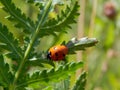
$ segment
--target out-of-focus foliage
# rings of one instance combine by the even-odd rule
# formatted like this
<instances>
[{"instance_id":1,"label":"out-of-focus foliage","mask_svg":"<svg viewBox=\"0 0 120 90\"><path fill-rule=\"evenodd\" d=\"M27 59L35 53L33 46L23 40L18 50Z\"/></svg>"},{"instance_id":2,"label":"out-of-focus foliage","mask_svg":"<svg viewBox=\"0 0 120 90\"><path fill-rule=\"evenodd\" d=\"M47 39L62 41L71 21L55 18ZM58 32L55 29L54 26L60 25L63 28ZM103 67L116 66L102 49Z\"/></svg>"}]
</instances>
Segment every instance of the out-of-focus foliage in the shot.
<instances>
[{"instance_id":1,"label":"out-of-focus foliage","mask_svg":"<svg viewBox=\"0 0 120 90\"><path fill-rule=\"evenodd\" d=\"M120 90L120 69L119 71L120 65L120 4L119 6L120 1L118 0L97 0L97 5L95 18L95 22L93 36L95 36L99 41L99 43L95 49L90 50L87 54L87 62L88 68L87 66L88 72L88 74L86 90ZM91 19L91 15L90 17L94 4L93 6L93 1L96 1L94 0L89 0L86 2L85 15L85 27L86 25L85 32L87 36L87 33L90 33L89 28L90 23ZM112 15L110 16L109 14L113 14L114 19L110 17L112 17ZM105 14L105 12L108 14L108 15ZM107 11L106 9L105 7L107 7ZM108 6L105 6L106 5Z\"/></svg>"}]
</instances>

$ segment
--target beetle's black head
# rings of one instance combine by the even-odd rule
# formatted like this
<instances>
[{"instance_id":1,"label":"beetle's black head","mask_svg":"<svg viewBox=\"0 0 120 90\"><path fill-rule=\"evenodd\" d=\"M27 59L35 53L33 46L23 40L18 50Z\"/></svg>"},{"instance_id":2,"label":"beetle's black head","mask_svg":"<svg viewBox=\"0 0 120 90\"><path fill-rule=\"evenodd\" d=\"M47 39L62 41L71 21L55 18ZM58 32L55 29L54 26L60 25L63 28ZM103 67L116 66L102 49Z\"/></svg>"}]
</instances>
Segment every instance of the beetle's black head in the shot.
<instances>
[{"instance_id":1,"label":"beetle's black head","mask_svg":"<svg viewBox=\"0 0 120 90\"><path fill-rule=\"evenodd\" d=\"M48 52L47 55L47 59L51 60L51 52Z\"/></svg>"}]
</instances>

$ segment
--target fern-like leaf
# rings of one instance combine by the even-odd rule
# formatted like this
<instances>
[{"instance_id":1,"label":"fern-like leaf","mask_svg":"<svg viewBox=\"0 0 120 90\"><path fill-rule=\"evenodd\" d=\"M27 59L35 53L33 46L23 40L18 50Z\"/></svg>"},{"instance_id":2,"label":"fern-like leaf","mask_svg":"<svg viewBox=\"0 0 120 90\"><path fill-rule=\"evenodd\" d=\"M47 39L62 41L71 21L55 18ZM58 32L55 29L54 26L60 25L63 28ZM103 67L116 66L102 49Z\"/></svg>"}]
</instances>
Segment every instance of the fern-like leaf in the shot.
<instances>
[{"instance_id":1,"label":"fern-like leaf","mask_svg":"<svg viewBox=\"0 0 120 90\"><path fill-rule=\"evenodd\" d=\"M45 24L41 29L40 36L48 35L51 34L55 34L55 32L60 32L61 30L65 31L66 28L71 28L71 26L70 25L77 22L75 21L77 20L75 20L78 15L79 15L78 11L79 7L78 2L74 2L76 3L69 6L66 6L66 10L64 12L62 9L61 14L62 15L58 15L57 18L58 19L47 20L49 21L45 23Z\"/></svg>"},{"instance_id":2,"label":"fern-like leaf","mask_svg":"<svg viewBox=\"0 0 120 90\"><path fill-rule=\"evenodd\" d=\"M4 62L4 59L2 55L0 55L0 86L8 87L11 82L13 81L13 77L11 72L10 71L9 65Z\"/></svg>"},{"instance_id":3,"label":"fern-like leaf","mask_svg":"<svg viewBox=\"0 0 120 90\"><path fill-rule=\"evenodd\" d=\"M56 83L55 82L53 87L54 89L52 90L70 90L70 77L69 77L65 79L60 82Z\"/></svg>"},{"instance_id":4,"label":"fern-like leaf","mask_svg":"<svg viewBox=\"0 0 120 90\"><path fill-rule=\"evenodd\" d=\"M34 21L31 21L29 17L28 19L25 15L25 14L22 13L20 9L16 7L14 3L13 4L11 0L0 0L0 2L4 5L3 10L4 10L11 15L7 17L10 21L12 21L16 22L15 26L19 28L23 28L26 33L33 32L35 30L35 26L33 22Z\"/></svg>"},{"instance_id":5,"label":"fern-like leaf","mask_svg":"<svg viewBox=\"0 0 120 90\"><path fill-rule=\"evenodd\" d=\"M46 70L44 70L40 72L37 72L35 73L31 76L28 75L27 77L24 77L20 79L22 81L18 83L18 87L23 86L29 85L34 83L35 85L36 83L43 84L41 83L47 84L51 82L57 82L64 79L73 73L78 69L82 67L83 65L83 63L82 62L74 63L76 62L73 62L69 63L63 66L60 66L56 69L52 68L54 69Z\"/></svg>"},{"instance_id":6,"label":"fern-like leaf","mask_svg":"<svg viewBox=\"0 0 120 90\"><path fill-rule=\"evenodd\" d=\"M0 24L0 47L8 51L10 51L6 54L12 58L17 59L15 60L20 60L23 56L21 51L23 50L19 47L18 42L13 36L14 35L10 32L8 30L6 26L2 26L2 24Z\"/></svg>"},{"instance_id":7,"label":"fern-like leaf","mask_svg":"<svg viewBox=\"0 0 120 90\"><path fill-rule=\"evenodd\" d=\"M44 4L44 7L41 11L38 17L38 21L37 19L36 24L35 28L36 26L35 30L34 34L33 32L30 38L28 38L27 42L29 42L28 48L27 46L26 48L25 51L26 49L25 55L26 53L25 58L25 59L30 57L30 55L33 55L35 50L34 49L38 44L40 40L40 36L39 33L41 33L41 28L44 24L45 23L48 16L48 12L49 13L51 8L52 0L49 0L46 4L45 6ZM31 51L31 52L28 51L32 50Z\"/></svg>"},{"instance_id":8,"label":"fern-like leaf","mask_svg":"<svg viewBox=\"0 0 120 90\"><path fill-rule=\"evenodd\" d=\"M86 80L86 72L83 72L79 77L76 82L72 90L85 90Z\"/></svg>"},{"instance_id":9,"label":"fern-like leaf","mask_svg":"<svg viewBox=\"0 0 120 90\"><path fill-rule=\"evenodd\" d=\"M26 62L26 65L24 66L29 66L27 65L34 66L39 66L43 67L44 65L42 64L48 64L54 67L55 66L53 61L52 60L48 60L47 57L46 53L47 54L46 52L40 52L39 54L37 53L32 53L31 57L30 55L31 59L30 57Z\"/></svg>"}]
</instances>

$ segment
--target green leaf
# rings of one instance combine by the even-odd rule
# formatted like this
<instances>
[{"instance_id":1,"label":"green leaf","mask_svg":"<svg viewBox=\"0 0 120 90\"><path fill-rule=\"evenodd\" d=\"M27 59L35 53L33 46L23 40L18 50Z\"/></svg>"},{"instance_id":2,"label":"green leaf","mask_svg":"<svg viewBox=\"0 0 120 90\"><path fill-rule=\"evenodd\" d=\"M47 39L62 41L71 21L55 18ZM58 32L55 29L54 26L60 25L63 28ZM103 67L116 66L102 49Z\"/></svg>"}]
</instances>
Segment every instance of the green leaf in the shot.
<instances>
[{"instance_id":1,"label":"green leaf","mask_svg":"<svg viewBox=\"0 0 120 90\"><path fill-rule=\"evenodd\" d=\"M69 49L69 54L74 54L76 50L77 51L80 50L84 50L89 47L95 46L98 42L99 41L95 38L90 38L84 37L80 39L74 38L72 38L66 45Z\"/></svg>"},{"instance_id":2,"label":"green leaf","mask_svg":"<svg viewBox=\"0 0 120 90\"><path fill-rule=\"evenodd\" d=\"M28 58L30 59L26 61L26 65L24 66L29 66L27 65L34 66L39 66L43 67L45 65L43 64L48 64L54 67L55 67L55 66L52 60L48 60L47 57L47 53L45 52L39 52L39 54L37 53L32 53L31 57L30 55L31 58Z\"/></svg>"},{"instance_id":3,"label":"green leaf","mask_svg":"<svg viewBox=\"0 0 120 90\"><path fill-rule=\"evenodd\" d=\"M13 36L14 35L10 32L8 30L6 26L2 26L2 24L0 24L0 47L8 51L10 51L6 54L12 58L19 60L20 59L23 57L21 48L19 47L18 42Z\"/></svg>"},{"instance_id":4,"label":"green leaf","mask_svg":"<svg viewBox=\"0 0 120 90\"><path fill-rule=\"evenodd\" d=\"M26 17L25 14L22 13L20 9L16 7L14 3L13 4L11 0L0 0L0 2L4 5L3 10L4 10L11 15L7 17L10 21L12 21L16 22L15 26L19 28L23 28L25 32L30 33L28 32L33 32L35 30L35 26L33 22L33 21L30 20L30 18Z\"/></svg>"},{"instance_id":5,"label":"green leaf","mask_svg":"<svg viewBox=\"0 0 120 90\"><path fill-rule=\"evenodd\" d=\"M45 59L41 59L37 58L34 60L30 60L26 62L26 66L39 66L44 67L43 63L44 64L48 64L54 67L55 66L53 62L53 61Z\"/></svg>"},{"instance_id":6,"label":"green leaf","mask_svg":"<svg viewBox=\"0 0 120 90\"><path fill-rule=\"evenodd\" d=\"M79 7L78 2L74 2L76 3L72 3L70 6L66 6L66 7L65 11L61 11L61 15L59 15L58 14L57 19L52 19L47 21L43 27L42 25L41 32L38 34L42 37L43 36L52 34L55 35L55 32L60 32L62 31L60 30L65 31L66 28L70 28L71 30L71 26L70 25L74 23L76 23L76 18L79 14L78 11Z\"/></svg>"},{"instance_id":7,"label":"green leaf","mask_svg":"<svg viewBox=\"0 0 120 90\"><path fill-rule=\"evenodd\" d=\"M27 3L34 3L35 0L26 0Z\"/></svg>"},{"instance_id":8,"label":"green leaf","mask_svg":"<svg viewBox=\"0 0 120 90\"><path fill-rule=\"evenodd\" d=\"M52 0L49 0L49 2L47 2L43 9L40 13L38 17L38 20L36 22L36 26L34 34L33 32L31 36L27 41L29 41L29 43L25 50L26 50L25 53L25 58L23 59L29 58L30 54L32 55L32 53L33 55L35 50L34 49L38 44L40 42L40 38L38 37L40 37L39 33L41 33L41 28L44 24L48 16L48 14L50 10L52 2Z\"/></svg>"},{"instance_id":9,"label":"green leaf","mask_svg":"<svg viewBox=\"0 0 120 90\"><path fill-rule=\"evenodd\" d=\"M41 26L44 24L46 18L49 11L49 9L51 6L52 0L49 0L49 3L48 1L44 8L42 12L42 15L40 17L42 18L38 20L35 30L34 34L33 32L30 38L30 41L28 45L27 43L27 47L26 47L23 59L21 62L20 66L19 66L18 70L15 75L17 77L14 79L14 83L17 83L18 79L20 76L20 74L23 74L20 72L25 71L21 69L24 69L25 64L28 59L29 59L29 56L33 50L34 53L34 47L37 45L35 43L39 41L39 38L38 38Z\"/></svg>"},{"instance_id":10,"label":"green leaf","mask_svg":"<svg viewBox=\"0 0 120 90\"><path fill-rule=\"evenodd\" d=\"M66 65L57 67L57 69L51 68L53 69L47 70L42 70L44 71L34 73L32 76L29 76L29 75L26 77L21 78L22 80L23 81L19 82L17 87L19 88L19 87L28 85L33 84L38 84L36 83L42 84L43 84L43 83L47 85L48 84L51 82L56 82L60 81L64 79L75 72L75 71L83 66L83 62L79 62L75 63L76 62L72 62L68 63Z\"/></svg>"},{"instance_id":11,"label":"green leaf","mask_svg":"<svg viewBox=\"0 0 120 90\"><path fill-rule=\"evenodd\" d=\"M82 73L77 80L72 90L85 90L86 80L86 72L82 72Z\"/></svg>"},{"instance_id":12,"label":"green leaf","mask_svg":"<svg viewBox=\"0 0 120 90\"><path fill-rule=\"evenodd\" d=\"M42 90L53 90L53 87L51 86L47 86L47 87Z\"/></svg>"},{"instance_id":13,"label":"green leaf","mask_svg":"<svg viewBox=\"0 0 120 90\"><path fill-rule=\"evenodd\" d=\"M55 88L52 90L69 90L70 86L70 77L69 77L64 80L60 82L56 83L55 82L53 87Z\"/></svg>"},{"instance_id":14,"label":"green leaf","mask_svg":"<svg viewBox=\"0 0 120 90\"><path fill-rule=\"evenodd\" d=\"M41 28L44 24L48 18L48 15L52 7L52 0L49 0L49 2L46 2L43 8L44 9L40 9L40 13L38 15L38 20L36 22L37 28L40 29L41 29Z\"/></svg>"},{"instance_id":15,"label":"green leaf","mask_svg":"<svg viewBox=\"0 0 120 90\"><path fill-rule=\"evenodd\" d=\"M11 82L13 81L13 77L11 72L10 71L9 65L8 64L4 62L4 59L2 55L0 55L0 86L8 87Z\"/></svg>"}]
</instances>

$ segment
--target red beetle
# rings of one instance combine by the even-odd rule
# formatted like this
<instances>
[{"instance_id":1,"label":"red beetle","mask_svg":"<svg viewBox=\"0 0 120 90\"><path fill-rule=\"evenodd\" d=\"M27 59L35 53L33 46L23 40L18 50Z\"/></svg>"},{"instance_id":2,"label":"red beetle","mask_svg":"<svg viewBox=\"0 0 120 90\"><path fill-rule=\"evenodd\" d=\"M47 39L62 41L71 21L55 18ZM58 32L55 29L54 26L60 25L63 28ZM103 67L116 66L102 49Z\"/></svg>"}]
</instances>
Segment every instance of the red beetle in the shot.
<instances>
[{"instance_id":1,"label":"red beetle","mask_svg":"<svg viewBox=\"0 0 120 90\"><path fill-rule=\"evenodd\" d=\"M68 52L68 47L64 45L56 45L58 46L54 46L49 49L47 56L48 59L55 61L63 60Z\"/></svg>"}]
</instances>

